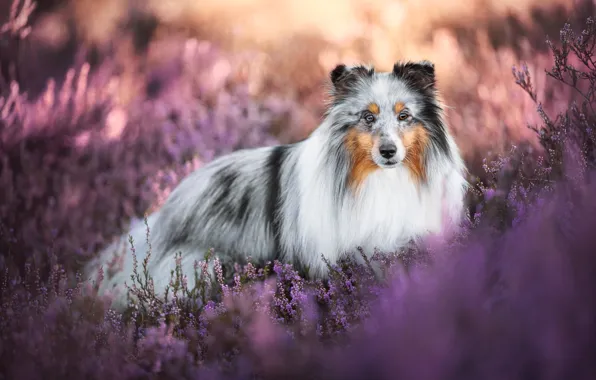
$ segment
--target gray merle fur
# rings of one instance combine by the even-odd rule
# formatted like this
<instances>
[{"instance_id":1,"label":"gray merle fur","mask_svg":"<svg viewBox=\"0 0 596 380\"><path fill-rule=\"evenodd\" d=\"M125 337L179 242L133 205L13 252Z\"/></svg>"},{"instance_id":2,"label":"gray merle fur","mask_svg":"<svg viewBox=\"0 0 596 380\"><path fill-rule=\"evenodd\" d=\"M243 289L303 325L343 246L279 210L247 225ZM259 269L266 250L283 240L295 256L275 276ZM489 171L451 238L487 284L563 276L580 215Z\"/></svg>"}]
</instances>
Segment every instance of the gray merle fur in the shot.
<instances>
[{"instance_id":1,"label":"gray merle fur","mask_svg":"<svg viewBox=\"0 0 596 380\"><path fill-rule=\"evenodd\" d=\"M191 288L194 283L194 262L202 260L209 249L213 249L228 277L234 262L245 263L248 256L255 263L261 264L278 259L312 278L326 278L329 270L321 258L323 254L333 265L346 253L361 245L366 253L372 253L374 247L389 253L431 231L438 231L440 208L434 206L443 194L447 195L449 217L456 222L462 210L465 181L462 174L465 169L458 150L443 121L443 111L436 97L434 65L424 62L396 63L391 72L379 73L368 67L339 65L329 73L331 101L320 126L306 139L293 144L242 150L220 157L198 169L180 182L159 210L149 216L151 252L149 270L157 293L162 293L170 280L170 273L176 265L174 255L181 254L181 266ZM380 136L400 145L403 154L405 148L400 136L415 121L428 131L430 141L423 155L428 169L428 178L420 187L413 183L408 167L401 162L385 163L379 160L378 147L369 148L370 159L379 168L359 185L364 191L360 193L350 186L354 155L345 146L346 136L354 129L371 137ZM130 276L133 264L130 251L125 258L123 270L101 285L100 293L113 286L121 287ZM138 263L150 248L145 242L146 229L142 222L131 227ZM115 244L103 251L97 260L88 265L87 272L96 277L98 265L105 265L119 246ZM372 101L380 106L376 128L364 124L362 116ZM408 122L399 119L393 108L397 102L405 102L412 114ZM125 293L119 296L114 307L123 307Z\"/></svg>"}]
</instances>

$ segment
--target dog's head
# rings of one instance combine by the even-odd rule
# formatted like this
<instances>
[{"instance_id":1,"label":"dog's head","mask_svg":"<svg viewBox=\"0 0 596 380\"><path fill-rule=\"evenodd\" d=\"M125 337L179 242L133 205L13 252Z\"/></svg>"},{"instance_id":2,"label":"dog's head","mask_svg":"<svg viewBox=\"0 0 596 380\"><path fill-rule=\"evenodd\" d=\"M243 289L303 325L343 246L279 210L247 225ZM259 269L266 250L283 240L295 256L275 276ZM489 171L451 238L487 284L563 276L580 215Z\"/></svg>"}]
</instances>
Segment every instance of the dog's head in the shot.
<instances>
[{"instance_id":1,"label":"dog's head","mask_svg":"<svg viewBox=\"0 0 596 380\"><path fill-rule=\"evenodd\" d=\"M426 176L425 159L432 153L449 155L446 129L443 122L442 109L438 103L437 96L434 64L428 61L396 63L391 72L375 72L373 67L337 65L330 73L332 103L327 114L338 132L343 134L347 149L352 155L353 162L362 170L391 169L401 165L406 165L417 179L424 180Z\"/></svg>"}]
</instances>

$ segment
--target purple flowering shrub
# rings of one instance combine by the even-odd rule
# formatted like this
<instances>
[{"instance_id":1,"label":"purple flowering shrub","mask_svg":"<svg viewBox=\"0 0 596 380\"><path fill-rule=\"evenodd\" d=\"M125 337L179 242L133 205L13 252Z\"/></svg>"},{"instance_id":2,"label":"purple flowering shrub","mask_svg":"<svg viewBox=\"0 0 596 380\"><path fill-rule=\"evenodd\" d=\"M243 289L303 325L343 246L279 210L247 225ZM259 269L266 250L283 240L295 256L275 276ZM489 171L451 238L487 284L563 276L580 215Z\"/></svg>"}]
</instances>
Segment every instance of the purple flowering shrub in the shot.
<instances>
[{"instance_id":1,"label":"purple flowering shrub","mask_svg":"<svg viewBox=\"0 0 596 380\"><path fill-rule=\"evenodd\" d=\"M0 379L31 378L139 379L144 378L245 378L438 379L593 378L596 366L596 262L592 227L596 222L594 133L595 115L592 107L596 84L596 66L592 58L596 37L593 19L588 19L585 30L578 34L565 24L558 45L548 42L556 62L548 75L582 95L554 120L537 104L543 125L531 127L537 132L543 152L518 145L507 155L485 162L486 180L475 183L470 195L470 215L459 234L440 246L412 247L390 254L374 253L372 260L381 262L383 278L376 277L368 260L362 266L350 257L331 267L329 281L306 281L289 265L275 261L258 268L249 261L236 264L230 275L211 251L195 263L194 273L182 273L179 265L171 274L170 285L164 299L155 295L145 261L137 262L129 282L130 306L122 315L109 308L109 295L99 296L95 284L84 282L77 270L81 262L124 228L126 220L158 206L181 177L211 158L241 147L274 143L267 126L287 116L291 105L252 99L222 66L220 54L210 45L192 42L181 47L183 58L173 57L171 65L146 75L151 78L165 77L173 90L162 93L159 103L147 92L124 103L109 64L95 71L85 64L72 71L62 85L51 83L40 99L31 99L8 77L0 91ZM515 81L538 103L528 70L524 67L513 71ZM10 32L27 26L14 22L0 38L10 39L26 35ZM195 288L189 288L187 276L197 276ZM214 263L214 277L207 270L209 261ZM201 63L188 67L188 57Z\"/></svg>"},{"instance_id":2,"label":"purple flowering shrub","mask_svg":"<svg viewBox=\"0 0 596 380\"><path fill-rule=\"evenodd\" d=\"M21 270L28 259L46 267L47 249L51 246L70 274L108 239L121 233L131 218L141 215L162 202L168 191L179 179L202 162L240 148L274 144L276 140L269 133L270 125L282 119L291 119L292 104L281 99L252 99L245 85L235 80L231 59L209 43L191 40L167 42L175 52L163 62L140 73L147 88L134 91L116 63L107 58L98 68L84 62L70 70L63 80L49 80L45 92L33 99L8 72L0 80L0 233L11 238L0 240L3 265L13 265ZM18 30L26 28L27 7L19 13L21 2L15 2L14 17L2 29L0 49L26 36Z\"/></svg>"},{"instance_id":3,"label":"purple flowering shrub","mask_svg":"<svg viewBox=\"0 0 596 380\"><path fill-rule=\"evenodd\" d=\"M527 65L523 64L521 69L514 66L512 70L516 82L534 102L542 122L541 126L531 125L527 126L537 133L542 152L535 152L529 144L513 146L509 154L503 155L492 161L484 160L485 179L477 183L471 194L474 212L472 218L488 218L492 226L502 230L516 224L521 217L532 210L531 206L537 193L551 190L554 184L569 177L577 177L593 169L596 162L596 132L594 128L596 117L593 106L596 89L596 67L592 56L596 42L596 32L593 18L588 18L584 29L579 33L574 32L568 22L560 31L560 44L558 48L548 37L546 42L554 57L554 66L545 73L551 78L573 90L574 97L567 110L558 114L554 119L549 116L538 99Z\"/></svg>"}]
</instances>

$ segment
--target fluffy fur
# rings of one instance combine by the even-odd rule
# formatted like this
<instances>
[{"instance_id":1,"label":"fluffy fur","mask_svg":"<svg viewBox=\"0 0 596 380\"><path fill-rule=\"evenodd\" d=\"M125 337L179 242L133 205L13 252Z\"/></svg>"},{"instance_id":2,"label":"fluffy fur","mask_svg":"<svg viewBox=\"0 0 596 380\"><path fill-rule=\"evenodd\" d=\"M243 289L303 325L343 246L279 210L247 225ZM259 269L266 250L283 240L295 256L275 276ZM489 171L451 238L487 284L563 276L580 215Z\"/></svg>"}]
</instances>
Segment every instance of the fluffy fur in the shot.
<instances>
[{"instance_id":1,"label":"fluffy fur","mask_svg":"<svg viewBox=\"0 0 596 380\"><path fill-rule=\"evenodd\" d=\"M163 292L175 264L174 255L180 251L182 267L193 287L193 262L202 259L209 248L213 248L224 264L251 259L260 262L278 259L304 269L312 278L324 278L328 272L321 254L334 263L344 253L354 251L359 245L369 254L376 248L386 252L391 252L430 233L442 233L446 220L458 223L463 213L463 200L466 187L464 176L465 167L456 144L446 128L442 109L437 98L434 65L427 61L395 64L392 72L377 72L371 67L338 65L330 74L331 102L320 126L306 140L293 144L238 151L218 158L191 174L180 183L160 210L149 217L152 251L149 267L158 293ZM115 306L123 306L125 292L121 285L131 277L132 257L129 249L123 260L123 270L100 285L102 292L115 286L120 288ZM131 229L139 264L147 252L145 224L138 221ZM111 258L116 244L104 250L86 269L95 279L98 265L105 265Z\"/></svg>"}]
</instances>

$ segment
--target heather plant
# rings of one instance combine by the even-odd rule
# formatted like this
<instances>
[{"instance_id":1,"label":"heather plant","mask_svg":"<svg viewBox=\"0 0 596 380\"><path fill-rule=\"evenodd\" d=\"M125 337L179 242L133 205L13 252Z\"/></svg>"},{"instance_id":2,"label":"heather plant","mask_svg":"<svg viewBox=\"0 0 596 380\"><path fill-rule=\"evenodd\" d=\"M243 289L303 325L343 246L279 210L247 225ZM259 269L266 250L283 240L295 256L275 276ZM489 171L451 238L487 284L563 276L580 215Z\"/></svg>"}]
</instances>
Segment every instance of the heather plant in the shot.
<instances>
[{"instance_id":1,"label":"heather plant","mask_svg":"<svg viewBox=\"0 0 596 380\"><path fill-rule=\"evenodd\" d=\"M4 264L22 269L27 260L35 260L41 267L47 264L46 247L53 246L57 256L71 274L98 249L124 230L131 219L157 207L178 180L205 160L240 148L271 144L276 141L269 133L270 125L281 118L290 120L293 104L280 99L254 99L250 97L245 84L237 81L234 73L229 70L231 58L205 41L169 41L169 48L180 52L158 67L148 65L131 79L120 72L120 63L107 57L97 66L83 61L68 71L64 78L49 79L45 91L33 99L15 78L8 78L0 96L0 228L13 240L1 240L0 245ZM1 40L26 39L26 19L34 5L28 2L22 7L15 1L9 23L2 27Z\"/></svg>"},{"instance_id":2,"label":"heather plant","mask_svg":"<svg viewBox=\"0 0 596 380\"><path fill-rule=\"evenodd\" d=\"M295 335L278 323L269 306L283 305L271 299L276 290L276 282L256 281L252 292L228 292L223 301L209 303L196 324L174 334L174 324L161 323L136 330L122 322L122 317L105 308L100 298L83 296L82 285L67 287L60 266L55 266L52 283L38 285L34 268L21 280L13 278L1 284L3 294L2 303L2 373L7 378L18 376L32 378L70 376L123 379L152 377L167 378L298 378L413 378L426 379L447 378L470 379L527 378L563 378L590 379L596 370L592 358L596 351L594 332L596 263L593 253L594 198L594 172L589 172L580 190L570 182L560 182L534 206L529 216L499 236L477 229L463 246L436 260L435 265L411 267L408 273L397 273L368 305L369 317L353 328L344 344L321 344L320 340ZM279 265L278 272L289 282L296 281L287 267Z\"/></svg>"},{"instance_id":3,"label":"heather plant","mask_svg":"<svg viewBox=\"0 0 596 380\"><path fill-rule=\"evenodd\" d=\"M577 36L569 24L565 24L560 34L560 47L555 46L551 40L547 38L547 43L554 56L554 66L547 72L548 76L573 89L580 97L580 104L574 101L566 112L559 114L554 120L547 115L541 104L537 102L537 109L543 121L543 127L529 126L538 134L540 141L546 152L546 164L550 169L551 179L557 179L561 177L564 152L567 143L576 143L582 156L573 158L582 160L588 168L592 168L594 164L594 142L595 137L593 127L596 115L593 106L596 89L596 67L592 58L596 41L596 34L593 18L588 18L584 29ZM513 73L519 86L536 102L537 97L526 65L519 71L514 67Z\"/></svg>"},{"instance_id":4,"label":"heather plant","mask_svg":"<svg viewBox=\"0 0 596 380\"><path fill-rule=\"evenodd\" d=\"M94 90L92 70L87 66L73 71L58 97L50 90L39 101L27 100L15 82L1 106L0 131L2 139L0 249L0 378L198 378L401 378L432 379L563 378L586 379L594 377L596 260L593 253L594 198L592 86L596 70L591 59L594 37L593 22L589 18L584 32L575 36L567 24L563 29L560 47L551 46L556 61L551 76L581 92L585 102L570 105L569 111L553 120L536 104L544 125L534 126L545 152L533 152L529 145L515 147L509 154L485 163L488 181L476 185L474 211L458 235L441 246L411 247L392 254L375 253L370 261L360 252L330 267L329 281L306 281L292 266L275 261L259 266L250 261L234 264L232 272L210 251L195 263L193 273L182 273L179 257L164 298L156 295L146 267L151 257L135 263L128 287L130 306L123 315L109 309L110 295L99 296L95 285L87 283L66 260L80 243L94 241L88 236L73 236L98 227L106 235L119 233L123 225L103 225L107 222L142 214L150 205L158 205L181 177L211 157L239 147L246 135L234 131L232 141L225 141L228 125L249 119L260 135L277 110L261 121L256 115L265 111L240 90L230 90L217 101L221 86L201 91L209 106L200 105L196 119L191 107L183 108L177 98L137 99L128 104L134 111L125 112L113 88ZM93 183L79 192L95 192L94 205L67 185L74 174ZM516 81L537 102L528 69L514 70ZM188 135L213 151L196 155L188 148L178 149ZM101 131L124 119L122 130L104 141ZM138 188L151 194L151 201L139 199ZM189 288L188 276L195 276L195 287ZM59 143L65 136L73 146ZM18 269L10 260L22 263ZM151 126L140 130L139 123Z\"/></svg>"},{"instance_id":5,"label":"heather plant","mask_svg":"<svg viewBox=\"0 0 596 380\"><path fill-rule=\"evenodd\" d=\"M554 61L553 67L546 71L547 76L559 83L572 89L576 95L567 109L553 118L548 115L538 97L527 64L522 64L521 68L513 66L512 71L516 84L533 100L543 125L527 125L530 129L536 132L542 151L537 153L528 143L513 147L507 154L501 155L494 160L485 159L483 167L487 175L484 181L476 183L472 195L477 203L478 217L482 214L484 219L490 219L493 226L500 230L506 229L518 221L527 211L529 206L541 192L552 190L552 185L561 179L569 179L570 173L576 176L594 167L596 157L594 153L596 136L594 129L596 118L593 107L596 79L596 69L592 58L596 41L596 34L592 17L586 20L585 28L579 33L574 32L569 23L565 24L560 33L560 45L555 45L548 37L546 43L552 53ZM572 165L575 170L563 169Z\"/></svg>"},{"instance_id":6,"label":"heather plant","mask_svg":"<svg viewBox=\"0 0 596 380\"><path fill-rule=\"evenodd\" d=\"M16 63L14 59L17 55L21 41L25 39L32 30L28 24L28 19L35 9L37 4L31 0L16 0L11 3L8 19L4 24L0 25L0 95L8 92L10 81L19 79L18 70Z\"/></svg>"}]
</instances>

